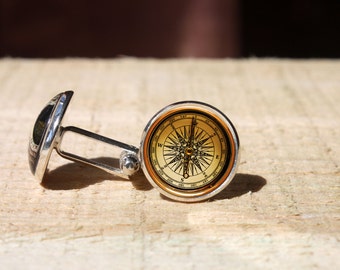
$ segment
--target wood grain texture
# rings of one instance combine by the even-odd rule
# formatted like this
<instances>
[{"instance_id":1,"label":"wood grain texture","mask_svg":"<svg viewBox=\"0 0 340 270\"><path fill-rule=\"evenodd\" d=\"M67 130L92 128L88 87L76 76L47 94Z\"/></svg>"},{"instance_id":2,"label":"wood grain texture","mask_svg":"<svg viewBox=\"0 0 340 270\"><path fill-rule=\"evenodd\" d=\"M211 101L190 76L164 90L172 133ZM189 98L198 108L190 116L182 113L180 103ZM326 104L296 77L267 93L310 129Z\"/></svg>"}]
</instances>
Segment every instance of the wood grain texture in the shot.
<instances>
[{"instance_id":1,"label":"wood grain texture","mask_svg":"<svg viewBox=\"0 0 340 270\"><path fill-rule=\"evenodd\" d=\"M80 59L46 60L0 59L1 126L0 163L1 176L0 187L0 253L1 269L131 269L285 269L340 269L339 253L340 219L339 199L340 161L339 155L340 121L340 62L324 60L312 61L274 60L148 60L123 58L114 60L94 60ZM158 110L173 102L181 100L200 100L211 104L222 110L236 125L241 140L241 160L237 175L224 192L207 202L191 204L177 203L166 199L150 186L143 174L139 173L128 181L91 168L62 159L55 152L51 158L47 176L41 186L30 174L27 159L28 135L40 110L56 93L70 89L76 91L63 125L74 125L137 146L146 123ZM74 138L74 143L84 155L101 159L112 158L109 152L95 143L81 142Z\"/></svg>"}]
</instances>

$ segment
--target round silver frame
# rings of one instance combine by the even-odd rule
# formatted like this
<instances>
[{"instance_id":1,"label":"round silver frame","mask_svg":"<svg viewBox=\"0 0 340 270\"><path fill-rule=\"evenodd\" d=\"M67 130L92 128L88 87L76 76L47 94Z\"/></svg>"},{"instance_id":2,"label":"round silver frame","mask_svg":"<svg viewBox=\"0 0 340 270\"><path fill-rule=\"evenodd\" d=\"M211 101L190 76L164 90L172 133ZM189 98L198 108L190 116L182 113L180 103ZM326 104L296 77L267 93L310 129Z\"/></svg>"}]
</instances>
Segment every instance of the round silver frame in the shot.
<instances>
[{"instance_id":1,"label":"round silver frame","mask_svg":"<svg viewBox=\"0 0 340 270\"><path fill-rule=\"evenodd\" d=\"M224 190L231 181L236 173L239 161L239 138L236 129L232 123L221 111L214 107L208 104L202 102L194 101L182 101L180 102L174 103L167 106L154 115L151 119L146 126L142 135L139 154L141 167L144 173L148 180L152 185L155 188L162 194L167 197L177 201L186 202L194 202L203 201L208 199L214 196ZM153 132L150 129L157 121L165 115L172 111L176 111L178 109L194 109L199 108L214 114L216 118L223 122L228 129L231 135L230 139L234 145L234 150L235 152L234 159L230 161L232 162L232 166L230 172L219 186L211 192L200 195L196 194L186 194L184 193L180 195L176 192L172 192L171 189L166 189L161 186L151 175L145 161L149 157L146 157L144 149L148 147L146 143L146 139L150 132Z\"/></svg>"}]
</instances>

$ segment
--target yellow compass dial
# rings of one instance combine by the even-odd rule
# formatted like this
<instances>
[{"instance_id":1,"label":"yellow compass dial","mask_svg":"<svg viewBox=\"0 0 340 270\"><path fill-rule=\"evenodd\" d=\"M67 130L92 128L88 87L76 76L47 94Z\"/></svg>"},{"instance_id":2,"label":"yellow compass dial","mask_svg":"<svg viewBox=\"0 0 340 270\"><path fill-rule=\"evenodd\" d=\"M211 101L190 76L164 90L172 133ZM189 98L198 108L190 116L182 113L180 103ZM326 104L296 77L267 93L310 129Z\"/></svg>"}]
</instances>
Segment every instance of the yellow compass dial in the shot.
<instances>
[{"instance_id":1,"label":"yellow compass dial","mask_svg":"<svg viewBox=\"0 0 340 270\"><path fill-rule=\"evenodd\" d=\"M195 202L195 198L208 197L225 182L235 165L237 145L234 142L237 135L233 137L233 133L228 125L228 122L223 119L210 108L204 108L198 106L181 106L170 109L159 115L156 118L147 128L143 146L144 166L148 179L164 192L162 193L176 199L181 198L185 201L191 200Z\"/></svg>"},{"instance_id":2,"label":"yellow compass dial","mask_svg":"<svg viewBox=\"0 0 340 270\"><path fill-rule=\"evenodd\" d=\"M160 178L173 187L183 189L196 189L206 185L213 181L219 176L225 165L227 157L228 148L226 139L224 134L220 127L206 115L193 112L181 112L183 113L173 115L167 118L155 131L150 142L150 154L152 165Z\"/></svg>"}]
</instances>

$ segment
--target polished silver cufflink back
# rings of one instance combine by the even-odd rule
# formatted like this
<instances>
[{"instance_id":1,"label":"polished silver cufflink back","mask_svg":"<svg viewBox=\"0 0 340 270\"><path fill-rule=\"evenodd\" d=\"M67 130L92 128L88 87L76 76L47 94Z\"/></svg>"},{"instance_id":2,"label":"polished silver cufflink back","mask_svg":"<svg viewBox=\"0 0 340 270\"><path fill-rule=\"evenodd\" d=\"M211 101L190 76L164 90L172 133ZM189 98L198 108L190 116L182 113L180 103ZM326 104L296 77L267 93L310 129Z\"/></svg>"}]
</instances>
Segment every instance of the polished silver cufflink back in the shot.
<instances>
[{"instance_id":1,"label":"polished silver cufflink back","mask_svg":"<svg viewBox=\"0 0 340 270\"><path fill-rule=\"evenodd\" d=\"M56 96L47 104L38 117L35 123L30 137L28 153L29 153L29 163L31 171L40 181L42 181L53 149L57 151L59 155L67 159L91 165L124 178L126 178L139 170L138 152L138 148L111 139L77 127L72 126L64 127L61 124L68 106L73 95L73 91L67 91ZM121 149L120 164L119 168L118 168L76 155L62 150L62 142L63 136L68 132L72 132L84 136L112 145Z\"/></svg>"}]
</instances>

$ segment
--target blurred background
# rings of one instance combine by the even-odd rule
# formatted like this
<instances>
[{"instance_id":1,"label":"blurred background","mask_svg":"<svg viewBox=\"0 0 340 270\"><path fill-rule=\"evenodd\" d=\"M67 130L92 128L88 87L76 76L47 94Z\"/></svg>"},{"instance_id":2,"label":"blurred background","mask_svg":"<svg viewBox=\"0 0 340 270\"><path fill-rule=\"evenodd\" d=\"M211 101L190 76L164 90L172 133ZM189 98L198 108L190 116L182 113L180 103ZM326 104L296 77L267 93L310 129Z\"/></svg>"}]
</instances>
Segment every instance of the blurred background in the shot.
<instances>
[{"instance_id":1,"label":"blurred background","mask_svg":"<svg viewBox=\"0 0 340 270\"><path fill-rule=\"evenodd\" d=\"M82 1L78 0L0 0L0 57L54 58L59 57L99 57L103 58L125 56L167 58L181 57L238 58L255 56L260 57L322 58L338 58L340 54L340 0L291 0L281 1L259 0L126 0L119 1L113 0Z\"/></svg>"}]
</instances>

